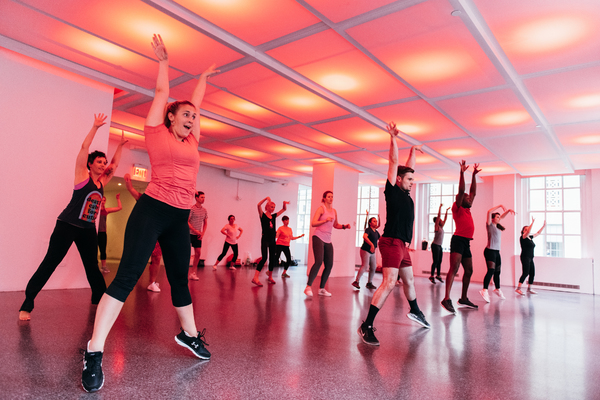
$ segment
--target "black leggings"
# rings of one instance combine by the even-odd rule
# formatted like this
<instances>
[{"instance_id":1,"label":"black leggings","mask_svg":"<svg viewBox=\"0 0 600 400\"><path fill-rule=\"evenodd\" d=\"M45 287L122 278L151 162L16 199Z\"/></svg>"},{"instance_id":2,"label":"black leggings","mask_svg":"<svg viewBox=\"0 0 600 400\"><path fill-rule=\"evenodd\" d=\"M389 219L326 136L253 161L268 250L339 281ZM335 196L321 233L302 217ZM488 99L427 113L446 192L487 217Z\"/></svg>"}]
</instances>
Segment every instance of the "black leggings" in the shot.
<instances>
[{"instance_id":1,"label":"black leggings","mask_svg":"<svg viewBox=\"0 0 600 400\"><path fill-rule=\"evenodd\" d=\"M291 259L290 247L288 246L280 245L276 245L276 255L275 259L277 264L279 262L282 251L283 252L286 258L286 262L284 264L284 270L287 270L291 264L292 258Z\"/></svg>"},{"instance_id":2,"label":"black leggings","mask_svg":"<svg viewBox=\"0 0 600 400\"><path fill-rule=\"evenodd\" d=\"M522 266L523 272L519 280L519 283L523 284L528 275L529 277L528 283L529 285L533 284L535 275L535 268L533 260L533 257L526 257L521 255L520 259L521 259Z\"/></svg>"},{"instance_id":3,"label":"black leggings","mask_svg":"<svg viewBox=\"0 0 600 400\"><path fill-rule=\"evenodd\" d=\"M273 271L277 261L275 257L276 249L276 242L274 238L270 238L263 235L261 238L261 260L258 264L256 268L257 271L261 271L266 262L268 256L269 258L269 271Z\"/></svg>"},{"instance_id":4,"label":"black leggings","mask_svg":"<svg viewBox=\"0 0 600 400\"><path fill-rule=\"evenodd\" d=\"M238 245L236 244L231 244L227 242L224 242L223 250L221 254L218 256L217 260L217 264L224 258L226 254L229 249L230 246L233 250L233 254L232 261L234 265L237 260L238 254Z\"/></svg>"},{"instance_id":5,"label":"black leggings","mask_svg":"<svg viewBox=\"0 0 600 400\"><path fill-rule=\"evenodd\" d=\"M124 239L123 252L118 270L114 280L105 293L122 302L126 300L144 271L157 242L161 247L167 278L171 287L172 304L176 307L184 307L192 303L188 285L188 271L191 252L188 219L190 210L176 208L144 194L136 204L127 222Z\"/></svg>"},{"instance_id":6,"label":"black leggings","mask_svg":"<svg viewBox=\"0 0 600 400\"><path fill-rule=\"evenodd\" d=\"M106 285L101 272L99 271L97 257L97 236L95 228L88 229L80 228L57 219L56 225L50 239L48 250L42 262L27 284L25 292L26 298L19 311L24 311L31 312L34 307L34 300L37 295L45 285L57 267L65 257L73 242L75 242L84 266L88 282L92 291L92 296L91 300L92 304L98 304L106 289Z\"/></svg>"},{"instance_id":7,"label":"black leggings","mask_svg":"<svg viewBox=\"0 0 600 400\"><path fill-rule=\"evenodd\" d=\"M437 270L437 272L436 276L440 276L441 265L443 256L443 252L442 247L441 245L433 244L432 243L431 247L433 262L431 268L431 276L434 276L434 274Z\"/></svg>"},{"instance_id":8,"label":"black leggings","mask_svg":"<svg viewBox=\"0 0 600 400\"><path fill-rule=\"evenodd\" d=\"M307 285L311 286L315 279L322 264L324 263L324 269L321 277L320 288L324 288L333 266L333 259L334 253L332 243L326 243L316 236L312 236L312 243L315 262L311 268Z\"/></svg>"},{"instance_id":9,"label":"black leggings","mask_svg":"<svg viewBox=\"0 0 600 400\"><path fill-rule=\"evenodd\" d=\"M102 260L106 260L107 258L106 252L107 242L107 233L105 232L98 232L98 246L100 253L100 259Z\"/></svg>"}]
</instances>

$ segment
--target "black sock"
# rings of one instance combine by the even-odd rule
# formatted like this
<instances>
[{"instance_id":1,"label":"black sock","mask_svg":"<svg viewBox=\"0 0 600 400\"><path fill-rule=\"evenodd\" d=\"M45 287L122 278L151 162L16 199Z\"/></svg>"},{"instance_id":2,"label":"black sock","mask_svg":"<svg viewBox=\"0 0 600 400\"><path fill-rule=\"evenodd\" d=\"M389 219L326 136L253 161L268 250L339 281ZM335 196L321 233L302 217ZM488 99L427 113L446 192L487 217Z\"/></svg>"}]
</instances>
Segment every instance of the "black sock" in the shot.
<instances>
[{"instance_id":1,"label":"black sock","mask_svg":"<svg viewBox=\"0 0 600 400\"><path fill-rule=\"evenodd\" d=\"M368 327L372 327L373 325L374 320L376 316L380 309L373 305L370 305L368 315L366 319L363 324L363 326Z\"/></svg>"},{"instance_id":2,"label":"black sock","mask_svg":"<svg viewBox=\"0 0 600 400\"><path fill-rule=\"evenodd\" d=\"M421 311L420 310L419 307L418 307L416 299L412 300L408 300L410 307L410 312L416 314Z\"/></svg>"}]
</instances>

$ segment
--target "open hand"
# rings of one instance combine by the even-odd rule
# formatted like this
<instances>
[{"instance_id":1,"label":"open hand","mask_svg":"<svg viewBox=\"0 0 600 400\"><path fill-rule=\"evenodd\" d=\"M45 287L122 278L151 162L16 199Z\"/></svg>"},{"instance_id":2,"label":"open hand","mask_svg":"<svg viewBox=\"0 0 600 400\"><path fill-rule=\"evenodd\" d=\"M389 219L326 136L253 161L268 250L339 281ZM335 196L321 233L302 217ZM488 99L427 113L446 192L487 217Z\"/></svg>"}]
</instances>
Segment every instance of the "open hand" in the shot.
<instances>
[{"instance_id":1,"label":"open hand","mask_svg":"<svg viewBox=\"0 0 600 400\"><path fill-rule=\"evenodd\" d=\"M105 125L107 116L102 113L98 114L99 115L94 114L94 127L99 128L104 125Z\"/></svg>"},{"instance_id":2,"label":"open hand","mask_svg":"<svg viewBox=\"0 0 600 400\"><path fill-rule=\"evenodd\" d=\"M399 133L398 129L397 129L396 125L393 121L389 123L386 128L392 137L396 137Z\"/></svg>"},{"instance_id":3,"label":"open hand","mask_svg":"<svg viewBox=\"0 0 600 400\"><path fill-rule=\"evenodd\" d=\"M219 73L221 71L216 69L216 64L213 64L205 70L201 75L207 78L214 75Z\"/></svg>"},{"instance_id":4,"label":"open hand","mask_svg":"<svg viewBox=\"0 0 600 400\"><path fill-rule=\"evenodd\" d=\"M469 166L465 164L467 163L465 162L467 161L463 160L459 163L461 170L461 172L464 172L468 170Z\"/></svg>"},{"instance_id":5,"label":"open hand","mask_svg":"<svg viewBox=\"0 0 600 400\"><path fill-rule=\"evenodd\" d=\"M164 61L168 60L168 55L167 50L162 39L160 35L158 35L154 34L151 44L154 52L157 57L159 61Z\"/></svg>"},{"instance_id":6,"label":"open hand","mask_svg":"<svg viewBox=\"0 0 600 400\"><path fill-rule=\"evenodd\" d=\"M481 169L479 167L479 163L475 163L473 167L473 175L475 175L481 171Z\"/></svg>"}]
</instances>

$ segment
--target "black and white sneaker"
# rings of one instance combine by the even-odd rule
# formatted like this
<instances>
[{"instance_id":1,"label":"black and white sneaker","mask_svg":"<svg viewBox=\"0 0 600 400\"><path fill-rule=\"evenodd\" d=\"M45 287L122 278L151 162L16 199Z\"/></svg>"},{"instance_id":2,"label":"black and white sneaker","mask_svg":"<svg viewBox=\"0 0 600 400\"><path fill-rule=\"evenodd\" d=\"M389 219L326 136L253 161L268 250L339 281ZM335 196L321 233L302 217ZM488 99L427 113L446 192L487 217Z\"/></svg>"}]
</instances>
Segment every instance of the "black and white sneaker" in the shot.
<instances>
[{"instance_id":1,"label":"black and white sneaker","mask_svg":"<svg viewBox=\"0 0 600 400\"><path fill-rule=\"evenodd\" d=\"M456 314L456 310L454 308L450 299L446 299L448 300L442 300L441 305L449 312L453 314Z\"/></svg>"},{"instance_id":2,"label":"black and white sneaker","mask_svg":"<svg viewBox=\"0 0 600 400\"><path fill-rule=\"evenodd\" d=\"M205 328L202 332L198 332L198 337L192 337L188 336L184 330L182 329L180 333L175 336L175 340L180 346L188 348L195 356L201 359L207 360L211 358L211 353L204 347L208 345L204 340Z\"/></svg>"},{"instance_id":3,"label":"black and white sneaker","mask_svg":"<svg viewBox=\"0 0 600 400\"><path fill-rule=\"evenodd\" d=\"M374 334L375 328L371 327L373 326L367 327L361 325L358 330L357 332L361 338L364 343L377 346L381 344L379 342L377 339Z\"/></svg>"},{"instance_id":4,"label":"black and white sneaker","mask_svg":"<svg viewBox=\"0 0 600 400\"><path fill-rule=\"evenodd\" d=\"M89 352L84 350L83 367L82 376L81 380L83 388L86 392L94 392L99 390L103 387L104 379L102 368L102 364L103 352Z\"/></svg>"},{"instance_id":5,"label":"black and white sneaker","mask_svg":"<svg viewBox=\"0 0 600 400\"><path fill-rule=\"evenodd\" d=\"M416 312L418 313L408 313L407 316L410 319L418 323L424 327L430 329L431 327L430 325L425 318L424 314L420 311Z\"/></svg>"},{"instance_id":6,"label":"black and white sneaker","mask_svg":"<svg viewBox=\"0 0 600 400\"><path fill-rule=\"evenodd\" d=\"M458 304L471 309L478 309L478 306L473 303L468 299L462 300L464 299L459 299L458 302Z\"/></svg>"}]
</instances>

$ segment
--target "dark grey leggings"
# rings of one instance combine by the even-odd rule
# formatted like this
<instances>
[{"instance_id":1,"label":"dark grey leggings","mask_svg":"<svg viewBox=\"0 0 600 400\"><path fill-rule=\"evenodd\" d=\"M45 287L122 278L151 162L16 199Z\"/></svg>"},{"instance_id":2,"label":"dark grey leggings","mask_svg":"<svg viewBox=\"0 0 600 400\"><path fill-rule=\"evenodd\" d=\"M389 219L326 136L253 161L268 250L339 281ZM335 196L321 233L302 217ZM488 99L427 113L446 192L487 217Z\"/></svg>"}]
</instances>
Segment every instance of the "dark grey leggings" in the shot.
<instances>
[{"instance_id":1,"label":"dark grey leggings","mask_svg":"<svg viewBox=\"0 0 600 400\"><path fill-rule=\"evenodd\" d=\"M433 244L432 243L431 248L431 249L433 261L431 268L431 276L434 276L434 274L437 270L437 276L440 276L441 265L443 257L443 250L441 245Z\"/></svg>"},{"instance_id":2,"label":"dark grey leggings","mask_svg":"<svg viewBox=\"0 0 600 400\"><path fill-rule=\"evenodd\" d=\"M233 266L237 260L238 254L238 245L236 244L231 244L225 241L223 247L222 253L218 256L217 260L217 264L224 258L227 253L229 249L230 246L233 249L232 264Z\"/></svg>"},{"instance_id":3,"label":"dark grey leggings","mask_svg":"<svg viewBox=\"0 0 600 400\"><path fill-rule=\"evenodd\" d=\"M535 272L535 268L533 258L526 257L521 255L520 257L522 265L523 272L519 280L519 283L523 284L525 280L529 275L528 284L532 285L534 282Z\"/></svg>"},{"instance_id":4,"label":"dark grey leggings","mask_svg":"<svg viewBox=\"0 0 600 400\"><path fill-rule=\"evenodd\" d=\"M315 279L322 264L324 263L324 269L321 277L320 288L324 288L332 268L333 264L333 257L334 253L332 244L323 242L321 239L316 236L312 236L312 240L313 252L315 261L310 271L307 285L311 286Z\"/></svg>"}]
</instances>

